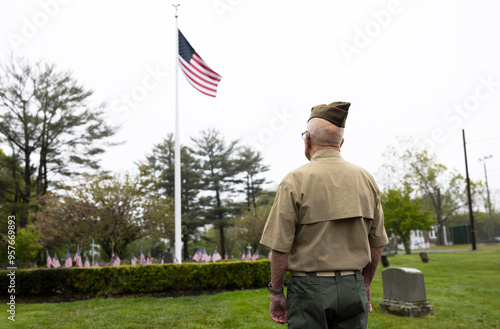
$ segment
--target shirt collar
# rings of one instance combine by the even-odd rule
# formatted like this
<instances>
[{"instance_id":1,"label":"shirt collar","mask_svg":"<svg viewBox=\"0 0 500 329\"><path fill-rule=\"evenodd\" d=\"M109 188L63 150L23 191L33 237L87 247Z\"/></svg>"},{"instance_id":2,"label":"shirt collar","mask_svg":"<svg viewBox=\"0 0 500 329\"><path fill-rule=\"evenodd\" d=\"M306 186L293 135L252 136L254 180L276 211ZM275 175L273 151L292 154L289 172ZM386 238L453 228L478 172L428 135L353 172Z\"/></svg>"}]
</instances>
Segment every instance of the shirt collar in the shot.
<instances>
[{"instance_id":1,"label":"shirt collar","mask_svg":"<svg viewBox=\"0 0 500 329\"><path fill-rule=\"evenodd\" d=\"M324 150L316 151L314 154L311 159L311 161L317 160L325 158L336 158L343 159L339 150L331 149L322 149Z\"/></svg>"}]
</instances>

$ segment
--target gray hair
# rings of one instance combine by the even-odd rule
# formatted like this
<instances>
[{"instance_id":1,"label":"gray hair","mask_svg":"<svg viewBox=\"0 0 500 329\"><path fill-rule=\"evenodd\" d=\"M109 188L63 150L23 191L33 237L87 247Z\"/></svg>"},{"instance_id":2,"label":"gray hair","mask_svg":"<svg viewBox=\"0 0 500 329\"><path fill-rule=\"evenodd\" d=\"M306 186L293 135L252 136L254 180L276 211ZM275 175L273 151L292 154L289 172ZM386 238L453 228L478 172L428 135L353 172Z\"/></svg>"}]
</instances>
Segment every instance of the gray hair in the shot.
<instances>
[{"instance_id":1,"label":"gray hair","mask_svg":"<svg viewBox=\"0 0 500 329\"><path fill-rule=\"evenodd\" d=\"M339 147L342 141L344 132L344 128L336 126L328 121L321 118L312 118L307 125L307 129L311 137L312 142L318 146L329 147Z\"/></svg>"}]
</instances>

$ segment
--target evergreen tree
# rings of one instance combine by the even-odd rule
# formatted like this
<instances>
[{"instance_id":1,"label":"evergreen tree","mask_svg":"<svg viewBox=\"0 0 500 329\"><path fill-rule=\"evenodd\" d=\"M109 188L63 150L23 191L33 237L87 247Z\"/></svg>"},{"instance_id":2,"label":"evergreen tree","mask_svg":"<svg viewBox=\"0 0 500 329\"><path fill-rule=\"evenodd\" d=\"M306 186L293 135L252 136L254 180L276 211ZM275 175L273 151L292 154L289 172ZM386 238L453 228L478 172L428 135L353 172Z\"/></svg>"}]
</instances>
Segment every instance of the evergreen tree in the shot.
<instances>
[{"instance_id":1,"label":"evergreen tree","mask_svg":"<svg viewBox=\"0 0 500 329\"><path fill-rule=\"evenodd\" d=\"M195 152L201 162L203 175L202 179L205 190L213 191L212 195L201 198L200 203L206 206L204 217L208 223L212 224L219 230L220 238L220 252L223 259L226 253L224 229L230 225L230 217L241 210L228 200L225 202L224 197L231 197L236 191L236 185L241 181L236 178L241 171L240 163L236 160L235 155L239 141L235 140L227 143L218 131L211 129L201 132L200 137L191 139L195 144Z\"/></svg>"}]
</instances>

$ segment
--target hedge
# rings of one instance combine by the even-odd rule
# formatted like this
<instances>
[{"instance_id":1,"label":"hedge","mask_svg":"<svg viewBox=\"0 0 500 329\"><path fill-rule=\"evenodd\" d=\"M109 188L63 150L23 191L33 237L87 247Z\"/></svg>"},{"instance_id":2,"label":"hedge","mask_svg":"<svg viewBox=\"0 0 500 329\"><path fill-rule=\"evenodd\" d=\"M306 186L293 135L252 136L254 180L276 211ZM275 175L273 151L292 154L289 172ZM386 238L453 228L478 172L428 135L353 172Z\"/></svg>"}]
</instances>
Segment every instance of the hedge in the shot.
<instances>
[{"instance_id":1,"label":"hedge","mask_svg":"<svg viewBox=\"0 0 500 329\"><path fill-rule=\"evenodd\" d=\"M78 268L80 267L51 269L44 268L16 270L15 281L15 295L28 297L62 295L77 295L87 297L109 296L127 294L140 294L163 293L174 295L194 294L203 292L257 288L266 287L270 279L270 260L226 262L200 264L187 263L183 264L156 264L144 266L136 266L126 265L114 267ZM9 271L1 270L0 275L0 287L2 295L7 295L10 279L8 275Z\"/></svg>"}]
</instances>

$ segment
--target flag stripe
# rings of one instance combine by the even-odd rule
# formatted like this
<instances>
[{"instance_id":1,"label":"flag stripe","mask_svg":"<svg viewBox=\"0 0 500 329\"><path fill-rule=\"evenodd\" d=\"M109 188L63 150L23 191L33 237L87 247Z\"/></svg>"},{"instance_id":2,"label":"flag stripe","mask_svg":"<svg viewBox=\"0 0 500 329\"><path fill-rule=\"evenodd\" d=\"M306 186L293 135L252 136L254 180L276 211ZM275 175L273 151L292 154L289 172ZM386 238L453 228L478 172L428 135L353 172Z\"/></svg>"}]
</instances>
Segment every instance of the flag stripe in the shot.
<instances>
[{"instance_id":1,"label":"flag stripe","mask_svg":"<svg viewBox=\"0 0 500 329\"><path fill-rule=\"evenodd\" d=\"M217 81L217 82L221 80L222 78L221 76L210 68L197 52L195 52L190 62L194 62L192 65L198 69L198 71L199 71L209 77L213 80Z\"/></svg>"},{"instance_id":2,"label":"flag stripe","mask_svg":"<svg viewBox=\"0 0 500 329\"><path fill-rule=\"evenodd\" d=\"M178 30L179 40L178 39L179 47L178 59L181 69L189 83L197 90L204 94L212 97L216 97L217 89L219 83L222 78L219 74L212 70L208 65L194 49L183 35L180 30Z\"/></svg>"},{"instance_id":3,"label":"flag stripe","mask_svg":"<svg viewBox=\"0 0 500 329\"><path fill-rule=\"evenodd\" d=\"M194 84L191 80L187 80L192 86L200 92L206 95L213 97L215 97L215 96L214 92L198 86L199 85Z\"/></svg>"},{"instance_id":4,"label":"flag stripe","mask_svg":"<svg viewBox=\"0 0 500 329\"><path fill-rule=\"evenodd\" d=\"M198 85L206 88L214 92L216 92L217 87L217 83L212 82L208 80L204 79L201 72L195 67L193 66L187 66L184 61L181 59L181 68L185 75L189 77L188 81L189 80L190 80L194 82Z\"/></svg>"},{"instance_id":5,"label":"flag stripe","mask_svg":"<svg viewBox=\"0 0 500 329\"><path fill-rule=\"evenodd\" d=\"M209 80L205 79L204 72L200 71L196 66L186 63L180 56L179 59L181 65L181 69L185 75L188 81L194 83L199 86L207 89L215 94L217 90L218 80Z\"/></svg>"}]
</instances>

